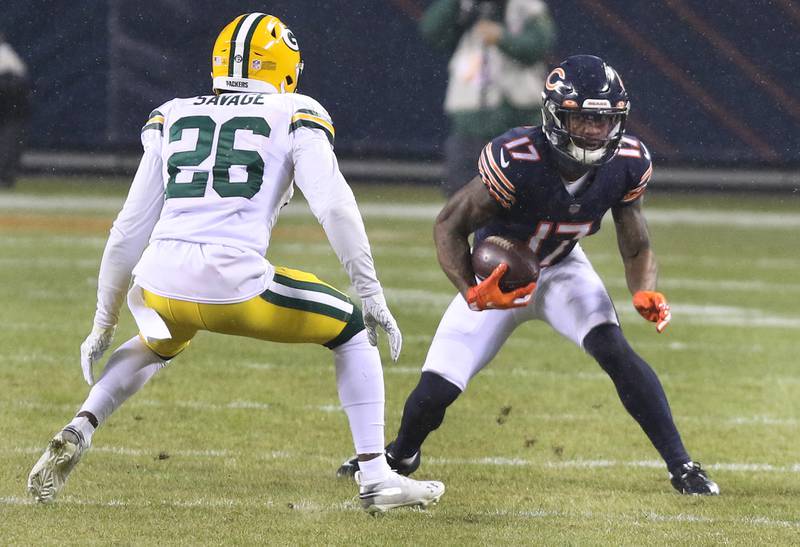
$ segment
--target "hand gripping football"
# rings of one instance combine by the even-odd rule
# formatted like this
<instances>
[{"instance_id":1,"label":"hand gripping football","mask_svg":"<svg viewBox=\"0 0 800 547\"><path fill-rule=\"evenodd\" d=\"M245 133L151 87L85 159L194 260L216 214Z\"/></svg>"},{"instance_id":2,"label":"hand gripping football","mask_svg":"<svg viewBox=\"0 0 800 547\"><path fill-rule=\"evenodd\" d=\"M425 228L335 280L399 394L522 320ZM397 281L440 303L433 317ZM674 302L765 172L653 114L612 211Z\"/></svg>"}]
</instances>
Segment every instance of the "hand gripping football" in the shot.
<instances>
[{"instance_id":1,"label":"hand gripping football","mask_svg":"<svg viewBox=\"0 0 800 547\"><path fill-rule=\"evenodd\" d=\"M474 273L480 281L489 276L499 264L504 263L508 264L508 269L500 282L500 288L504 293L527 285L538 280L540 267L533 250L525 242L494 235L488 237L481 241L473 248L471 260Z\"/></svg>"}]
</instances>

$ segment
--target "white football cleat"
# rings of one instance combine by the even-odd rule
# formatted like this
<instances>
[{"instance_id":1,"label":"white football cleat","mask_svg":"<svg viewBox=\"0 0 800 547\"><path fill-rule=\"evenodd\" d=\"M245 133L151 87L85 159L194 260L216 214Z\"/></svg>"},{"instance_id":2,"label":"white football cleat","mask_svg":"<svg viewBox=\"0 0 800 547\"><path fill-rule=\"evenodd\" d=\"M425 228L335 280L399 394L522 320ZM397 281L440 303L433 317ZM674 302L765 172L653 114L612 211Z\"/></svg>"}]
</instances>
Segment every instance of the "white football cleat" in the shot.
<instances>
[{"instance_id":1,"label":"white football cleat","mask_svg":"<svg viewBox=\"0 0 800 547\"><path fill-rule=\"evenodd\" d=\"M409 506L419 506L425 508L438 502L445 490L444 484L438 481L419 481L400 475L393 471L383 480L372 482L363 481L361 471L357 471L354 476L359 486L359 496L363 509L369 513L382 513L395 508Z\"/></svg>"},{"instance_id":2,"label":"white football cleat","mask_svg":"<svg viewBox=\"0 0 800 547\"><path fill-rule=\"evenodd\" d=\"M49 443L47 448L30 472L27 485L29 493L40 503L51 503L64 486L69 474L79 461L83 453L89 446L83 441L83 435L75 429L68 427L55 435Z\"/></svg>"}]
</instances>

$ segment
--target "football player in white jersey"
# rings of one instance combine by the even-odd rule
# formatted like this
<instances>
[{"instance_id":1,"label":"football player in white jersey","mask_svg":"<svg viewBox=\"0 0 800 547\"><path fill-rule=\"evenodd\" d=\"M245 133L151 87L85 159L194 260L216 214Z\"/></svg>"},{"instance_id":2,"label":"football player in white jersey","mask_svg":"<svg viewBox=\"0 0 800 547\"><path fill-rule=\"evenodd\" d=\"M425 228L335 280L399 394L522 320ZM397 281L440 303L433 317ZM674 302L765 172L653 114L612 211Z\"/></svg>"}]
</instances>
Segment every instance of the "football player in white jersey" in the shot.
<instances>
[{"instance_id":1,"label":"football player in white jersey","mask_svg":"<svg viewBox=\"0 0 800 547\"><path fill-rule=\"evenodd\" d=\"M445 488L439 481L415 481L391 471L384 456L384 385L377 343L377 326L387 333L393 361L399 356L402 338L377 279L367 235L352 192L340 172L333 149L335 131L330 116L316 100L294 92L303 66L296 37L278 18L260 12L238 16L222 30L213 48L212 69L214 95L172 99L152 112L141 132L144 153L123 208L113 224L100 266L97 307L92 331L81 347L81 364L86 381L93 387L75 418L55 435L28 477L28 491L40 502L52 501L91 442L95 430L128 398L142 388L153 375L186 348L198 329L280 342L323 344L333 352L339 397L348 418L361 469L357 478L362 506L370 513L408 505L426 506L439 500ZM309 273L274 266L265 259L272 230L281 208L291 197L294 182L300 188L344 267L363 306L363 314L348 296ZM124 294L141 332L114 350L96 383L92 368L111 344Z\"/></svg>"}]
</instances>

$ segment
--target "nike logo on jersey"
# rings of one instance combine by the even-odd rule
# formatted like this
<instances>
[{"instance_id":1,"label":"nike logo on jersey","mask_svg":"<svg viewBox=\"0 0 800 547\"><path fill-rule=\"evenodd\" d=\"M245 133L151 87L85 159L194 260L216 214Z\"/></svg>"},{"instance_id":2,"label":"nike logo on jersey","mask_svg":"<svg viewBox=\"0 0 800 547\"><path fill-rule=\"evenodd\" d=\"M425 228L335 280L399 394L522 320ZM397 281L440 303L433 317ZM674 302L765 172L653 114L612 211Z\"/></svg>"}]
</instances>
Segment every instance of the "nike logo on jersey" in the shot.
<instances>
[{"instance_id":1,"label":"nike logo on jersey","mask_svg":"<svg viewBox=\"0 0 800 547\"><path fill-rule=\"evenodd\" d=\"M505 159L504 152L504 148L501 148L500 155L500 163L502 168L504 168L508 167L509 163L509 161Z\"/></svg>"}]
</instances>

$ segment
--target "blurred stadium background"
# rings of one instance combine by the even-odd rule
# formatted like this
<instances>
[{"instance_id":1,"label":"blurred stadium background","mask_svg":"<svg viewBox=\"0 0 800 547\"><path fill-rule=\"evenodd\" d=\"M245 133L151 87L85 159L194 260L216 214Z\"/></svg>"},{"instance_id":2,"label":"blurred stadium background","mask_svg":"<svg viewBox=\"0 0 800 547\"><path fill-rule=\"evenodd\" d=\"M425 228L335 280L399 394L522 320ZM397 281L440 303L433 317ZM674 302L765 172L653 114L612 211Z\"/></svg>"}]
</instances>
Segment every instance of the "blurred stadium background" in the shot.
<instances>
[{"instance_id":1,"label":"blurred stadium background","mask_svg":"<svg viewBox=\"0 0 800 547\"><path fill-rule=\"evenodd\" d=\"M32 70L34 81L33 121L24 166L28 172L96 172L122 174L133 172L139 155L138 131L152 108L175 96L191 96L209 91L210 47L223 24L240 13L256 9L276 13L296 32L306 63L300 90L320 100L337 123L337 148L345 174L352 179L436 182L440 173L439 156L447 125L441 109L447 77L447 56L420 42L416 24L427 0L389 0L369 2L287 1L266 2L160 0L156 2L86 1L59 8L44 0L5 2L2 29ZM633 98L629 129L648 143L656 159L655 187L797 191L800 186L798 134L800 130L800 48L792 47L800 27L800 6L788 0L746 2L673 0L637 2L622 0L563 0L548 3L558 27L558 44L551 61L576 53L598 53L619 70Z\"/></svg>"}]
</instances>

